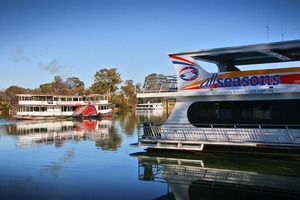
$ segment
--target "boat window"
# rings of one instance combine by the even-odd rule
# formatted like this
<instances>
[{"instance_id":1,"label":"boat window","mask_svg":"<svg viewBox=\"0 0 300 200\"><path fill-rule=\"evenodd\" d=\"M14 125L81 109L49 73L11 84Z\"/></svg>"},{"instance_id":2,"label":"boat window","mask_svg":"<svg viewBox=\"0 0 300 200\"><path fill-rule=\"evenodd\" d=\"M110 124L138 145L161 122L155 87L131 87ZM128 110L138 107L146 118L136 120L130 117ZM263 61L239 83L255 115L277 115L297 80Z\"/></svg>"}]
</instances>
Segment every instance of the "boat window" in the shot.
<instances>
[{"instance_id":1,"label":"boat window","mask_svg":"<svg viewBox=\"0 0 300 200\"><path fill-rule=\"evenodd\" d=\"M110 105L100 105L102 106L98 106L98 110L103 110L110 109Z\"/></svg>"},{"instance_id":2,"label":"boat window","mask_svg":"<svg viewBox=\"0 0 300 200\"><path fill-rule=\"evenodd\" d=\"M46 97L44 96L40 96L42 97L37 97L37 100L44 101L46 101Z\"/></svg>"},{"instance_id":3,"label":"boat window","mask_svg":"<svg viewBox=\"0 0 300 200\"><path fill-rule=\"evenodd\" d=\"M221 120L225 120L232 119L233 112L232 108L233 106L231 102L227 103L214 103L214 108L216 115L217 119Z\"/></svg>"},{"instance_id":4,"label":"boat window","mask_svg":"<svg viewBox=\"0 0 300 200\"><path fill-rule=\"evenodd\" d=\"M300 100L268 100L266 101L241 101L219 102L193 102L188 109L187 116L190 123L196 126L199 126L205 124L300 124L300 118L297 116L300 111Z\"/></svg>"},{"instance_id":5,"label":"boat window","mask_svg":"<svg viewBox=\"0 0 300 200\"><path fill-rule=\"evenodd\" d=\"M76 106L62 106L61 109L62 112L66 112L75 111L76 110Z\"/></svg>"}]
</instances>

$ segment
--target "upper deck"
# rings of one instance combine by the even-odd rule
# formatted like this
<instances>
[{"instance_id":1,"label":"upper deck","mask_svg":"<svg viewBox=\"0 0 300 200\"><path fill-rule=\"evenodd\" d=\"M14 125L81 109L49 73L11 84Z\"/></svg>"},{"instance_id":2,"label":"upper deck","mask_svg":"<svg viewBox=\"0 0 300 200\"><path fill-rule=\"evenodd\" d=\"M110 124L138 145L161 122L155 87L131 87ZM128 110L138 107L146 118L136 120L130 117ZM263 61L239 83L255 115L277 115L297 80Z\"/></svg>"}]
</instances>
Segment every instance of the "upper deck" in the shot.
<instances>
[{"instance_id":1,"label":"upper deck","mask_svg":"<svg viewBox=\"0 0 300 200\"><path fill-rule=\"evenodd\" d=\"M85 96L79 95L56 95L36 94L15 94L18 98L18 105L74 105L85 104L89 102L94 103L101 103L103 104L108 103L108 95L89 95Z\"/></svg>"}]
</instances>

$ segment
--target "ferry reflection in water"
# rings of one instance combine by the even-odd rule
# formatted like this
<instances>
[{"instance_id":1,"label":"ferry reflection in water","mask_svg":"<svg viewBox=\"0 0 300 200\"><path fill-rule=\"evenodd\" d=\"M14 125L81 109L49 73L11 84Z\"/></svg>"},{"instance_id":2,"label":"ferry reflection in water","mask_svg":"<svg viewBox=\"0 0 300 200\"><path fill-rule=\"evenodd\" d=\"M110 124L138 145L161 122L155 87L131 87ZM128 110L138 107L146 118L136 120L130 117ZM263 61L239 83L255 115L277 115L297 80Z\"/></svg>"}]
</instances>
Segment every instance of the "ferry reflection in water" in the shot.
<instances>
[{"instance_id":1,"label":"ferry reflection in water","mask_svg":"<svg viewBox=\"0 0 300 200\"><path fill-rule=\"evenodd\" d=\"M135 110L135 112L137 115L139 119L138 121L141 122L149 122L147 121L151 122L160 121L162 119L166 119L166 112L163 111L165 110Z\"/></svg>"},{"instance_id":2,"label":"ferry reflection in water","mask_svg":"<svg viewBox=\"0 0 300 200\"><path fill-rule=\"evenodd\" d=\"M10 124L7 128L9 133L14 135L18 135L18 139L16 145L20 147L28 148L42 145L53 144L57 147L61 146L66 140L95 140L97 145L100 141L109 140L112 124L112 120L102 120L100 121L92 119L90 120L86 119L81 121L20 121L14 124Z\"/></svg>"},{"instance_id":3,"label":"ferry reflection in water","mask_svg":"<svg viewBox=\"0 0 300 200\"><path fill-rule=\"evenodd\" d=\"M139 180L144 181L150 181L167 183L172 192L168 190L166 196L160 197L161 199L167 198L179 200L206 199L300 199L300 181L299 158L290 158L287 163L284 159L280 161L276 157L270 158L262 156L217 155L215 154L206 155L201 153L197 155L185 154L171 154L152 152L142 152L130 155L138 158L139 167L138 174Z\"/></svg>"}]
</instances>

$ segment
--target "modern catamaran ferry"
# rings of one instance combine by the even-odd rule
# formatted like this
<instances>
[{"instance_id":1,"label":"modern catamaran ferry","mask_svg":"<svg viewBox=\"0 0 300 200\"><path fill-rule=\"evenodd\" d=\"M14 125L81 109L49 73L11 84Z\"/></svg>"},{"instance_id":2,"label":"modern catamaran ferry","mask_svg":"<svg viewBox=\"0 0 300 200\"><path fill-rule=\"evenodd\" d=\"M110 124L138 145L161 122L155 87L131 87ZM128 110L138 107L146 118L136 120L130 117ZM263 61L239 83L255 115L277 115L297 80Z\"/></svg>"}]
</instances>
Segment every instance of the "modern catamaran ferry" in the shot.
<instances>
[{"instance_id":1,"label":"modern catamaran ferry","mask_svg":"<svg viewBox=\"0 0 300 200\"><path fill-rule=\"evenodd\" d=\"M167 77L165 82L156 82L159 86L155 85L155 81L144 84L161 89L155 90L149 87L137 95L138 98L151 98L176 99L176 103L172 112L165 123L153 123L149 122L141 123L142 127L139 136L137 146L142 147L164 149L179 149L200 151L211 146L224 148L225 146L238 148L249 147L256 149L300 149L300 67L276 68L272 67L275 63L285 64L283 63L300 60L300 40L252 45L220 48L196 51L173 53L168 54L176 70L177 87L174 87L174 76ZM210 73L200 66L197 60L215 64L218 70L214 73ZM271 69L260 69L260 64L271 64ZM241 71L242 66L254 67L255 70Z\"/></svg>"},{"instance_id":2,"label":"modern catamaran ferry","mask_svg":"<svg viewBox=\"0 0 300 200\"><path fill-rule=\"evenodd\" d=\"M112 113L111 104L108 99L108 95L90 95L84 96L76 95L72 96L66 95L55 95L33 94L17 94L18 100L18 104L16 109L16 113L13 118L21 120L48 119L57 118L80 117L111 117Z\"/></svg>"}]
</instances>

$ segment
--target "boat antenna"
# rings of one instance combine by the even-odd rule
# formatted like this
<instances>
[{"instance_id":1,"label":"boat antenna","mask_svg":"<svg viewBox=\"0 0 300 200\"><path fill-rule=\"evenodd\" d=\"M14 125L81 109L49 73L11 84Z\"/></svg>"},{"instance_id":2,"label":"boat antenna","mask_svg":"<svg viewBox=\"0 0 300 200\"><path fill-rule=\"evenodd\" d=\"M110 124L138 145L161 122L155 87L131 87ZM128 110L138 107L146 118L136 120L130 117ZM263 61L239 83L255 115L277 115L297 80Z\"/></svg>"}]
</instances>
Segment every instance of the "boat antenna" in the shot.
<instances>
[{"instance_id":1,"label":"boat antenna","mask_svg":"<svg viewBox=\"0 0 300 200\"><path fill-rule=\"evenodd\" d=\"M269 29L268 20L267 23L267 43L269 40Z\"/></svg>"},{"instance_id":2,"label":"boat antenna","mask_svg":"<svg viewBox=\"0 0 300 200\"><path fill-rule=\"evenodd\" d=\"M284 41L284 37L282 25L281 26L281 31L282 41Z\"/></svg>"}]
</instances>

